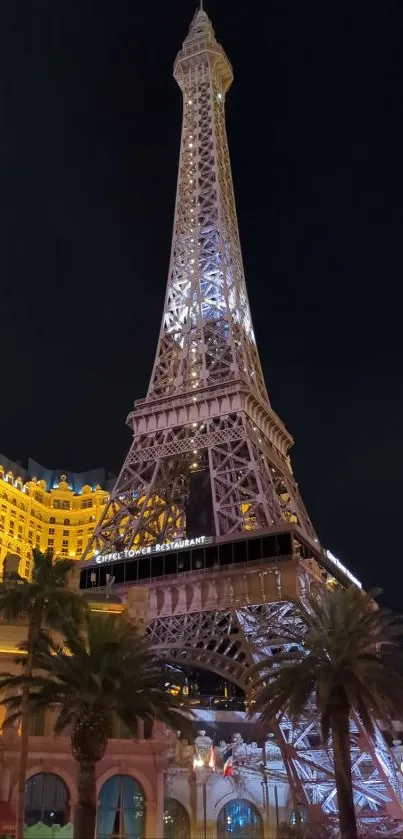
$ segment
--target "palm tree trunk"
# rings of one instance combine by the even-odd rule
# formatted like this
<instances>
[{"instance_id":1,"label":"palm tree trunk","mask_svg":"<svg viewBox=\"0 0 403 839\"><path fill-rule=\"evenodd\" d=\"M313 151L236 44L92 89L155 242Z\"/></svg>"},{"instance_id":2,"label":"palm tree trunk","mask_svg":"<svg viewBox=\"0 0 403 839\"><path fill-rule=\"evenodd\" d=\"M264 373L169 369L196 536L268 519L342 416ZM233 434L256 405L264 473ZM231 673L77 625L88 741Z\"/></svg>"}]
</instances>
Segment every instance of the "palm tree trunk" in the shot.
<instances>
[{"instance_id":1,"label":"palm tree trunk","mask_svg":"<svg viewBox=\"0 0 403 839\"><path fill-rule=\"evenodd\" d=\"M74 825L74 839L94 839L96 823L96 793L95 770L95 761L89 760L80 760L78 763L78 774L77 783L78 799L75 812Z\"/></svg>"},{"instance_id":2,"label":"palm tree trunk","mask_svg":"<svg viewBox=\"0 0 403 839\"><path fill-rule=\"evenodd\" d=\"M16 839L23 839L25 819L25 790L29 743L29 688L25 684L22 689L21 708L21 730L20 757L18 781L16 824Z\"/></svg>"},{"instance_id":3,"label":"palm tree trunk","mask_svg":"<svg viewBox=\"0 0 403 839\"><path fill-rule=\"evenodd\" d=\"M340 835L342 839L358 839L357 828L354 804L351 768L350 737L349 724L349 708L340 704L332 714L332 732L334 756L334 768L338 802Z\"/></svg>"},{"instance_id":4,"label":"palm tree trunk","mask_svg":"<svg viewBox=\"0 0 403 839\"><path fill-rule=\"evenodd\" d=\"M29 684L24 684L22 688L21 705L21 731L20 754L20 760L18 780L17 804L16 823L16 832L15 839L23 839L24 835L25 815L25 791L29 744ZM32 674L35 645L39 637L40 629L36 620L30 619L28 626L27 651L27 656L24 669L25 675L29 678Z\"/></svg>"}]
</instances>

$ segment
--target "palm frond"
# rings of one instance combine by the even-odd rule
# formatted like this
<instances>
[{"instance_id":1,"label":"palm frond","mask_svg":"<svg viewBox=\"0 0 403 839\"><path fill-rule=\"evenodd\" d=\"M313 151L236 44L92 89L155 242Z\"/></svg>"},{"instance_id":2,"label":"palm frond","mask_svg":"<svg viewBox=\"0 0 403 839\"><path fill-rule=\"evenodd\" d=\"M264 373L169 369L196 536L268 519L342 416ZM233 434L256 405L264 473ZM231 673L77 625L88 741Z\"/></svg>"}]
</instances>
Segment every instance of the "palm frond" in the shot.
<instances>
[{"instance_id":1,"label":"palm frond","mask_svg":"<svg viewBox=\"0 0 403 839\"><path fill-rule=\"evenodd\" d=\"M56 733L61 733L71 725L75 733L75 750L81 742L88 748L82 721L90 717L99 721L100 731L114 713L135 737L137 733L139 720L148 718L158 720L192 737L194 733L190 712L183 697L179 699L169 692L170 672L150 648L147 639L140 635L134 626L120 616L99 616L89 612L85 616L83 626L78 629L67 623L65 630L65 645L63 649L54 642L38 645L34 655L34 671L30 680L22 674L17 677L4 676L0 684L0 689L19 691L22 685L30 683L29 707L33 712L48 707L57 707L58 713L55 728ZM18 711L18 696L14 696L9 704Z\"/></svg>"},{"instance_id":2,"label":"palm frond","mask_svg":"<svg viewBox=\"0 0 403 839\"><path fill-rule=\"evenodd\" d=\"M403 654L400 644L403 633L403 618L389 611L378 607L373 598L377 592L366 593L351 585L346 591L339 587L333 593L324 588L317 594L311 594L304 601L290 599L286 626L261 623L256 634L260 658L250 669L249 697L251 712L259 712L263 721L268 724L279 712L287 712L293 721L303 716L314 696L320 717L323 739L327 739L331 727L333 715L340 700L358 716L367 732L372 734L375 719L385 724L393 717L402 719L403 671ZM274 636L285 646L275 655L266 655ZM285 645L295 645L291 651Z\"/></svg>"}]
</instances>

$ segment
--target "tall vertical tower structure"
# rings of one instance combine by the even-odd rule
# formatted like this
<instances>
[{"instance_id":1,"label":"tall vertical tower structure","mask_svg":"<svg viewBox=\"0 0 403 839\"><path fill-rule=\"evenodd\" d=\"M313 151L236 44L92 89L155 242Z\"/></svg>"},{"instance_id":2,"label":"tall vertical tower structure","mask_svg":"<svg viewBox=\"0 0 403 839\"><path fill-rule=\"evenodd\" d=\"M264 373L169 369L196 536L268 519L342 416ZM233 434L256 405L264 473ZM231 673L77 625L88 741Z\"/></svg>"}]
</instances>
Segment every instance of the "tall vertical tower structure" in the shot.
<instances>
[{"instance_id":1,"label":"tall vertical tower structure","mask_svg":"<svg viewBox=\"0 0 403 839\"><path fill-rule=\"evenodd\" d=\"M124 548L198 534L201 528L218 536L271 527L282 522L295 522L310 539L316 538L293 477L288 454L293 439L270 405L257 349L245 282L225 124L225 97L233 79L232 68L222 47L217 43L210 20L203 10L197 11L174 65L174 76L183 93L183 120L172 246L164 310L155 361L146 398L136 401L127 421L133 432L133 442L116 484L112 500L94 536L98 550L115 547Z\"/></svg>"},{"instance_id":2,"label":"tall vertical tower structure","mask_svg":"<svg viewBox=\"0 0 403 839\"><path fill-rule=\"evenodd\" d=\"M182 666L209 670L246 691L249 669L258 654L256 626L263 612L274 628L289 619L288 595L301 596L314 586L359 583L332 555L321 549L293 478L288 453L293 440L270 405L257 350L244 277L225 125L224 106L233 71L205 12L199 8L175 62L174 75L183 93L183 121L172 247L164 310L156 355L147 396L135 402L127 421L133 432L133 442L104 513L86 550L82 586L91 587L113 583L129 603L140 593L147 594L149 639L165 658ZM319 809L331 817L337 808L331 749L323 746L314 705L296 727L284 714L272 727L294 808ZM379 731L371 741L357 718L351 724L351 753L355 802L363 823L373 829L373 835L392 835L400 828L403 812L401 783L393 759ZM282 643L274 629L273 645Z\"/></svg>"}]
</instances>

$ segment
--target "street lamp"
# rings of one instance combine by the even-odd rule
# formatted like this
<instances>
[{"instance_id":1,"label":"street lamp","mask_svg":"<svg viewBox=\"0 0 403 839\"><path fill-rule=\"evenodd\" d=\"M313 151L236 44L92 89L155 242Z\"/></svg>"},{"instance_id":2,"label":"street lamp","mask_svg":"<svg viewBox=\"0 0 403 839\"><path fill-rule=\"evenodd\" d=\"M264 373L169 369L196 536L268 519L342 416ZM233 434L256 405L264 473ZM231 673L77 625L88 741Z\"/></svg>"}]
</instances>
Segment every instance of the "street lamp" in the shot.
<instances>
[{"instance_id":1,"label":"street lamp","mask_svg":"<svg viewBox=\"0 0 403 839\"><path fill-rule=\"evenodd\" d=\"M201 731L195 742L195 753L193 761L193 769L202 779L203 809L203 839L207 839L207 782L210 775L214 768L213 742L211 738L207 736L205 731Z\"/></svg>"}]
</instances>

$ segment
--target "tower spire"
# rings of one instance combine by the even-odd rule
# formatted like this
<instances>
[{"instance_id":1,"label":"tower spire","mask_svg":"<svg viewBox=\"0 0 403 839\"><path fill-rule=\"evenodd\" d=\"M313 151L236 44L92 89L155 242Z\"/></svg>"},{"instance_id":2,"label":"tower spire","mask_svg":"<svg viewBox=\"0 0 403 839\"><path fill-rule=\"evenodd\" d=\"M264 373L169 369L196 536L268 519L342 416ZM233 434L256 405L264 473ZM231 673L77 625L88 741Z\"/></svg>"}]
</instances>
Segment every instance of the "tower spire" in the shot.
<instances>
[{"instance_id":1,"label":"tower spire","mask_svg":"<svg viewBox=\"0 0 403 839\"><path fill-rule=\"evenodd\" d=\"M127 420L135 438L116 484L108 510L95 533L96 548L103 551L119 545L118 550L200 534L200 514L204 522L202 532L224 535L293 522L312 539L315 535L291 472L287 455L293 439L270 406L255 339L244 274L225 124L225 96L233 80L232 67L200 2L174 66L174 77L183 93L183 117L174 225L165 303L154 365L146 398L136 402Z\"/></svg>"}]
</instances>

